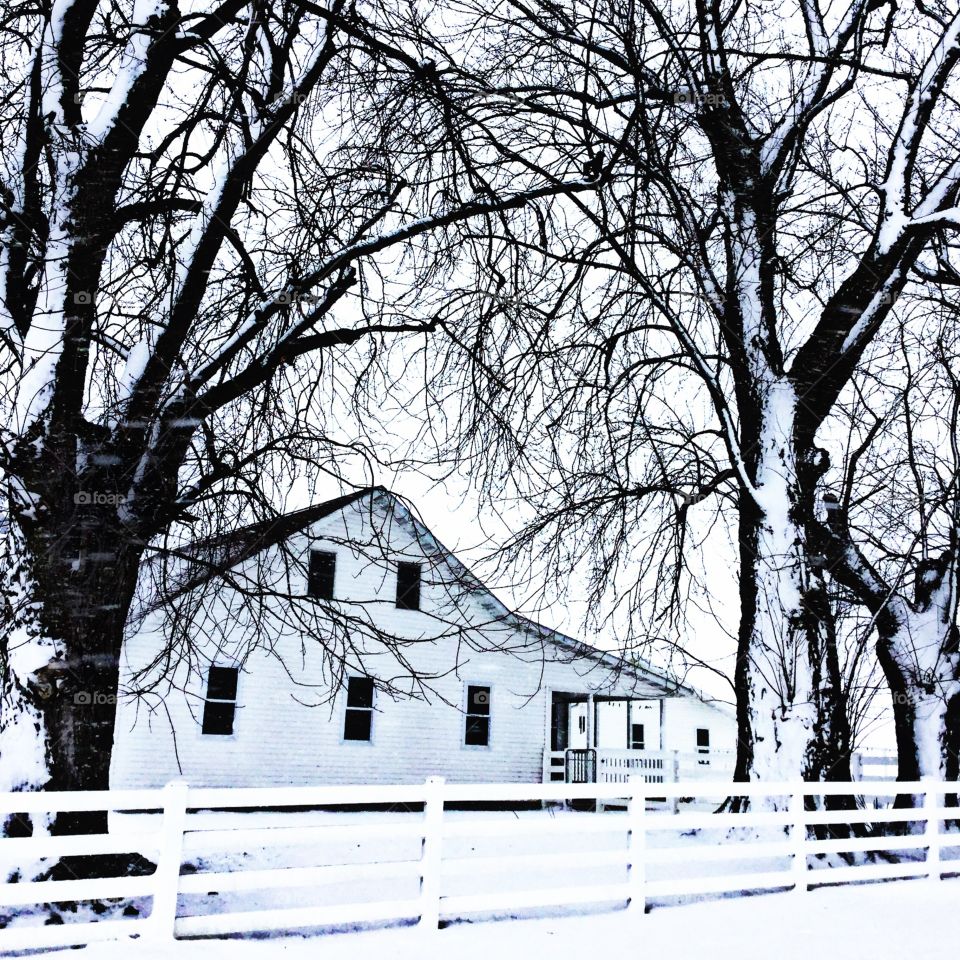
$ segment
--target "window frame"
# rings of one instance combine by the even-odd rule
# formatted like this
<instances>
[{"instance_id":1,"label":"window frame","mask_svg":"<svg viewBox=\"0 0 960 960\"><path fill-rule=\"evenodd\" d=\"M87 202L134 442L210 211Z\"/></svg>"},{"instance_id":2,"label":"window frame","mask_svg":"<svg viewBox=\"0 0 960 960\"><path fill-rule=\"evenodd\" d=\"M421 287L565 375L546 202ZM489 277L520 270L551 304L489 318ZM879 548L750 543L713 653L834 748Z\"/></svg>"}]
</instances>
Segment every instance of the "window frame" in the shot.
<instances>
[{"instance_id":1,"label":"window frame","mask_svg":"<svg viewBox=\"0 0 960 960\"><path fill-rule=\"evenodd\" d=\"M493 743L493 729L492 718L493 714L494 686L491 682L472 681L464 681L463 694L463 720L460 730L460 741L461 749L470 750L490 750ZM466 742L467 726L470 716L487 716L487 744L470 744ZM484 688L488 691L489 709L487 715L470 713L469 692L471 687L479 687Z\"/></svg>"},{"instance_id":2,"label":"window frame","mask_svg":"<svg viewBox=\"0 0 960 960\"><path fill-rule=\"evenodd\" d=\"M695 751L698 758L698 765L710 765L710 755L711 751L710 744L710 732L709 728L704 728L696 727L696 744ZM701 737L701 733L705 734L706 744L702 746L700 742Z\"/></svg>"},{"instance_id":3,"label":"window frame","mask_svg":"<svg viewBox=\"0 0 960 960\"><path fill-rule=\"evenodd\" d=\"M306 593L308 598L324 602L330 602L336 599L336 589L337 555L336 551L309 547L308 552L307 581L307 588ZM332 558L332 564L333 570L330 585L330 597L315 595L311 590L312 582L311 573L314 555L324 555Z\"/></svg>"},{"instance_id":4,"label":"window frame","mask_svg":"<svg viewBox=\"0 0 960 960\"><path fill-rule=\"evenodd\" d=\"M373 746L375 741L375 729L374 716L377 711L377 690L373 678L361 673L353 673L347 675L347 681L342 690L343 707L340 712L340 743L344 745ZM368 739L346 738L346 721L348 711L362 711L370 713L370 734ZM350 680L368 680L371 684L371 704L370 708L348 706Z\"/></svg>"},{"instance_id":5,"label":"window frame","mask_svg":"<svg viewBox=\"0 0 960 960\"><path fill-rule=\"evenodd\" d=\"M218 741L238 740L238 718L241 689L241 676L243 672L239 664L234 663L230 664L211 662L207 668L204 687L204 691L202 696L203 708L198 726L198 737L206 743L210 737ZM234 707L231 733L227 734L204 733L204 718L207 702L220 703L230 703ZM233 701L207 697L207 690L209 689L210 673L211 668L230 669L236 671L236 686L235 697Z\"/></svg>"},{"instance_id":6,"label":"window frame","mask_svg":"<svg viewBox=\"0 0 960 960\"><path fill-rule=\"evenodd\" d=\"M412 611L418 611L422 610L423 591L423 563L419 561L398 561L396 567L396 585L395 608L399 610ZM409 606L401 603L400 572L401 568L416 568L417 572L416 591L416 606Z\"/></svg>"}]
</instances>

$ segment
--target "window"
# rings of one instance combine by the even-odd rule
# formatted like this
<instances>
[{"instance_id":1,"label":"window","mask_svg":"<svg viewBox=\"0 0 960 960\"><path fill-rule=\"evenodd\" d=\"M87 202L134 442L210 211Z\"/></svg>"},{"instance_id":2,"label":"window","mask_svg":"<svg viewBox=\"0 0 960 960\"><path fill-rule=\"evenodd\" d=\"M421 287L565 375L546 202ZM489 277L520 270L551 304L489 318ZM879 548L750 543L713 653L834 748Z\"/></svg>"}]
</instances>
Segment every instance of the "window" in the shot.
<instances>
[{"instance_id":1,"label":"window","mask_svg":"<svg viewBox=\"0 0 960 960\"><path fill-rule=\"evenodd\" d=\"M631 749L641 750L645 749L644 724L633 723L631 726Z\"/></svg>"},{"instance_id":2,"label":"window","mask_svg":"<svg viewBox=\"0 0 960 960\"><path fill-rule=\"evenodd\" d=\"M212 666L209 668L207 689L202 724L202 733L206 735L231 736L233 732L237 695L238 669L231 667Z\"/></svg>"},{"instance_id":3,"label":"window","mask_svg":"<svg viewBox=\"0 0 960 960\"><path fill-rule=\"evenodd\" d=\"M705 728L698 728L696 733L697 749L697 754L709 754L709 730ZM701 765L709 765L710 761L707 759L702 759L697 762Z\"/></svg>"},{"instance_id":4,"label":"window","mask_svg":"<svg viewBox=\"0 0 960 960\"><path fill-rule=\"evenodd\" d=\"M336 554L328 551L311 550L309 560L308 587L308 595L321 600L332 600L334 596L334 584L336 564Z\"/></svg>"},{"instance_id":5,"label":"window","mask_svg":"<svg viewBox=\"0 0 960 960\"><path fill-rule=\"evenodd\" d=\"M344 724L343 740L355 741L371 741L374 687L372 678L355 676L348 679L347 696Z\"/></svg>"},{"instance_id":6,"label":"window","mask_svg":"<svg viewBox=\"0 0 960 960\"><path fill-rule=\"evenodd\" d=\"M470 746L488 746L490 733L490 686L468 685L467 694L466 723L465 727L464 744Z\"/></svg>"},{"instance_id":7,"label":"window","mask_svg":"<svg viewBox=\"0 0 960 960\"><path fill-rule=\"evenodd\" d=\"M399 562L397 573L397 588L396 607L400 609L415 610L420 610L420 597L421 567L420 563Z\"/></svg>"}]
</instances>

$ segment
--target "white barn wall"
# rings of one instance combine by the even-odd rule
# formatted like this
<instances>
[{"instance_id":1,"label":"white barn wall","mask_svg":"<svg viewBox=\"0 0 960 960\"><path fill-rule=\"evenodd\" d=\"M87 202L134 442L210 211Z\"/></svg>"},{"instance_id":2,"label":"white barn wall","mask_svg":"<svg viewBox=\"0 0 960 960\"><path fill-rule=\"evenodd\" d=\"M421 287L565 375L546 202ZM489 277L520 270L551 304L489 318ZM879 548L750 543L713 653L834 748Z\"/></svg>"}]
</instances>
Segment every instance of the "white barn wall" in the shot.
<instances>
[{"instance_id":1,"label":"white barn wall","mask_svg":"<svg viewBox=\"0 0 960 960\"><path fill-rule=\"evenodd\" d=\"M208 663L233 665L242 646L242 617L235 592L225 585L195 627L198 637L212 624L234 624L225 641L202 643L192 671L180 666L173 691L151 715L144 700L120 702L111 777L114 787L155 787L178 775L197 785L415 782L436 774L455 782L539 781L542 769L542 751L549 742L550 690L652 697L662 692L647 680L586 660L563 662L570 655L516 627L490 621L499 612L477 592L457 597L462 626L481 625L483 651L469 649L462 636L437 636L450 630L437 619L454 620L447 586L429 583L425 570L420 612L396 609L396 559L435 559L430 542L421 543L412 524L390 523L386 538L386 563L372 547L366 555L348 548L344 542L373 543L370 513L356 505L322 521L292 542L304 558L303 569L286 586L294 596L306 595L306 552L311 546L337 552L335 597L348 599L347 611L367 614L388 632L411 642L403 651L415 673L434 676L432 702L376 696L371 743L342 741L344 692L327 701L331 674L320 643L297 632L279 630L246 659L240 674L234 736L202 736L200 728ZM467 682L491 686L492 713L490 747L464 747L462 706ZM154 614L126 646L128 671L151 661L161 641L160 616ZM408 684L393 655L368 643L363 659L368 674ZM524 647L523 658L500 651L501 646ZM243 565L252 579L258 575L257 559ZM267 564L276 580L282 576L278 564Z\"/></svg>"},{"instance_id":2,"label":"white barn wall","mask_svg":"<svg viewBox=\"0 0 960 960\"><path fill-rule=\"evenodd\" d=\"M731 751L736 749L737 734L735 716L731 710L692 698L674 698L662 704L664 738L667 749L677 750L683 753L693 753L697 751L696 728L707 728L710 732L710 749Z\"/></svg>"}]
</instances>

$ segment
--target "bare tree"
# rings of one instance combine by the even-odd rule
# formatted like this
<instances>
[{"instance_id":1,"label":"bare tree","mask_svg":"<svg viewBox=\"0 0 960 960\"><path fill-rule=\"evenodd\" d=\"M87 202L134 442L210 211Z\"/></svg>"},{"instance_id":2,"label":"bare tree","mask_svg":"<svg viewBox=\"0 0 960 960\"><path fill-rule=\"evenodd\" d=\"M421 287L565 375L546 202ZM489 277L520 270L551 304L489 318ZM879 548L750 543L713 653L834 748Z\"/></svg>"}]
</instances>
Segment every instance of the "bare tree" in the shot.
<instances>
[{"instance_id":1,"label":"bare tree","mask_svg":"<svg viewBox=\"0 0 960 960\"><path fill-rule=\"evenodd\" d=\"M827 493L824 548L832 572L869 611L871 632L876 634L876 653L891 695L901 781L915 781L923 777L956 780L960 709L960 650L956 617L960 573L958 555L960 540L960 434L960 380L957 375L957 333L953 303L940 292L930 309L905 319L879 351L873 365L856 378L854 394L847 411L854 439L839 494Z\"/></svg>"},{"instance_id":2,"label":"bare tree","mask_svg":"<svg viewBox=\"0 0 960 960\"><path fill-rule=\"evenodd\" d=\"M144 553L188 538L268 515L277 490L300 465L336 476L363 439L363 428L352 423L402 379L383 352L397 338L422 338L463 314L455 298L435 311L430 295L455 273L458 224L491 216L503 222L539 198L594 188L579 174L565 182L491 165L485 191L461 163L460 131L449 121L457 90L414 41L403 42L348 5L236 0L182 12L174 0L112 4L67 0L8 8L0 41L3 74L0 209L0 327L6 395L2 460L7 508L3 560L2 705L0 747L4 789L106 788L114 723L113 696L77 706L78 691L117 692L117 660Z\"/></svg>"},{"instance_id":3,"label":"bare tree","mask_svg":"<svg viewBox=\"0 0 960 960\"><path fill-rule=\"evenodd\" d=\"M735 505L740 615L736 672L739 730L738 779L848 778L850 735L828 585L816 540L821 481L830 464L827 421L925 252L959 223L960 147L955 106L960 17L941 4L906 8L860 0L826 12L804 0L765 16L732 3L572 3L513 0L492 9L458 6L475 23L473 58L463 69L487 95L486 126L522 163L557 177L578 162L604 189L556 205L551 218L520 235L477 231L478 249L513 250L522 262L508 285L478 271L475 296L485 304L487 341L474 344L476 381L483 380L486 400L461 448L488 465L486 487L500 500L511 468L521 477L511 492L539 504L539 515L514 545L586 563L594 598L609 590L636 609L642 596L675 604L690 589L689 551L710 521L708 497ZM492 104L513 103L508 120L495 116Z\"/></svg>"}]
</instances>

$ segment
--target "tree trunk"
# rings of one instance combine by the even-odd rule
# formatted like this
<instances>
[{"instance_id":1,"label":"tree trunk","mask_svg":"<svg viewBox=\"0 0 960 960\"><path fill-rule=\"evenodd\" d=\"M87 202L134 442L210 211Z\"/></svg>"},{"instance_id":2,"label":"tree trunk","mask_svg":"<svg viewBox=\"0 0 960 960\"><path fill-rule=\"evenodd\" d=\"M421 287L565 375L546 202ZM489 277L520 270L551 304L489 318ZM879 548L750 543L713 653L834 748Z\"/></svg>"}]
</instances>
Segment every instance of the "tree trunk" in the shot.
<instances>
[{"instance_id":1,"label":"tree trunk","mask_svg":"<svg viewBox=\"0 0 960 960\"><path fill-rule=\"evenodd\" d=\"M801 776L807 780L849 780L849 728L844 707L834 633L822 570L811 558L807 525L813 511L812 482L804 485L803 468L812 458L812 453L798 451L795 433L797 402L791 385L781 382L771 389L762 408L760 443L752 466L756 487L753 496L744 496L740 512L741 612L737 667L739 741L735 779L785 781Z\"/></svg>"},{"instance_id":2,"label":"tree trunk","mask_svg":"<svg viewBox=\"0 0 960 960\"><path fill-rule=\"evenodd\" d=\"M79 509L76 527L83 531L80 537L56 537L37 522L21 524L15 513L11 516L2 575L9 599L6 614L11 628L4 635L6 672L3 678L3 715L0 719L0 748L4 790L108 790L119 675L119 661L126 615L135 589L141 550L132 546L107 512ZM58 833L106 831L106 812L88 813L59 814L51 828ZM50 544L43 555L36 549L37 542Z\"/></svg>"},{"instance_id":3,"label":"tree trunk","mask_svg":"<svg viewBox=\"0 0 960 960\"><path fill-rule=\"evenodd\" d=\"M949 592L937 589L927 596L921 594L913 608L902 602L892 603L887 617L883 619L877 646L878 656L891 692L897 744L898 780L906 782L930 778L941 780L957 779L957 766L955 748L958 738L956 727L960 692L960 658L956 651L956 628L947 622L949 603L939 603L941 593L949 600ZM903 794L897 797L897 806L916 806L922 798L912 794Z\"/></svg>"}]
</instances>

